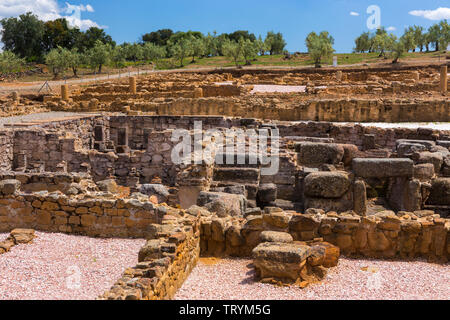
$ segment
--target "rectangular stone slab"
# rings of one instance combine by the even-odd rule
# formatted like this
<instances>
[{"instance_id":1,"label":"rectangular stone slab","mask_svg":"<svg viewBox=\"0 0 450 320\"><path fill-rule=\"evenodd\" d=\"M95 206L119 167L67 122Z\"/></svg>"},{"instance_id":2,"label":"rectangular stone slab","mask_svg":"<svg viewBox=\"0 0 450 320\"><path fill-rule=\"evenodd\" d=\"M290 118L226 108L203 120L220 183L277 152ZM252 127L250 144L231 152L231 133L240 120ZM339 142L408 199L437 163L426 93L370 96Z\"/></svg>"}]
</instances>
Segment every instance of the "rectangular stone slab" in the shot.
<instances>
[{"instance_id":1,"label":"rectangular stone slab","mask_svg":"<svg viewBox=\"0 0 450 320\"><path fill-rule=\"evenodd\" d=\"M414 164L412 160L406 158L404 159L388 159L366 158L358 158L353 160L352 168L356 176L367 178L376 178L399 177L405 176L410 178L413 174Z\"/></svg>"}]
</instances>

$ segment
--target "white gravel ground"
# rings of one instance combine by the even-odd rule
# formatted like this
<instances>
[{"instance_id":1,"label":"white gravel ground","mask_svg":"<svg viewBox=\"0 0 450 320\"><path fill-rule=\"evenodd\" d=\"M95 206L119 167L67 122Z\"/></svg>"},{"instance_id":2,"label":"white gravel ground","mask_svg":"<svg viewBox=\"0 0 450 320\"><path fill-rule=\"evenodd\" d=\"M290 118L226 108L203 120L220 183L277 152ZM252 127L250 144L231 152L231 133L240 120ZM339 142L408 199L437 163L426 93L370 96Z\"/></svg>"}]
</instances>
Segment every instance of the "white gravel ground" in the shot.
<instances>
[{"instance_id":1,"label":"white gravel ground","mask_svg":"<svg viewBox=\"0 0 450 320\"><path fill-rule=\"evenodd\" d=\"M138 251L145 244L145 240L139 239L98 239L69 235L36 232L37 237L32 244L19 245L12 248L10 252L0 255L0 300L90 300L96 298L110 288L121 276L125 268L133 266L137 263ZM0 238L6 238L8 234L0 234Z\"/></svg>"},{"instance_id":2,"label":"white gravel ground","mask_svg":"<svg viewBox=\"0 0 450 320\"><path fill-rule=\"evenodd\" d=\"M178 292L175 299L182 300L299 300L401 300L409 299L444 300L450 300L450 265L431 264L424 261L407 262L351 259L341 258L338 267L332 268L324 282L312 285L303 290L298 287L281 287L255 282L253 269L251 260L221 260L219 264L211 265L200 262ZM369 267L369 272L361 269Z\"/></svg>"}]
</instances>

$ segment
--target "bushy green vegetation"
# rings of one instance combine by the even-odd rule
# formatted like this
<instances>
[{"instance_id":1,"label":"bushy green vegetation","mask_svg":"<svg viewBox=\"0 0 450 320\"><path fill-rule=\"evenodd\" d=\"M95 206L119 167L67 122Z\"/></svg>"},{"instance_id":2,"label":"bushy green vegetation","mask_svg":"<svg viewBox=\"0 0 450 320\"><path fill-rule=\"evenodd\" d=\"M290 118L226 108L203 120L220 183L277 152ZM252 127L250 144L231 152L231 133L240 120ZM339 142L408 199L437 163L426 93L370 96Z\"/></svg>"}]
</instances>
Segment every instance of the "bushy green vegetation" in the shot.
<instances>
[{"instance_id":1,"label":"bushy green vegetation","mask_svg":"<svg viewBox=\"0 0 450 320\"><path fill-rule=\"evenodd\" d=\"M4 74L16 72L19 72L25 64L24 60L18 57L13 53L9 51L5 51L1 53L0 54L0 74Z\"/></svg>"},{"instance_id":2,"label":"bushy green vegetation","mask_svg":"<svg viewBox=\"0 0 450 320\"><path fill-rule=\"evenodd\" d=\"M397 62L399 58L409 51L414 52L419 48L421 53L425 49L428 53L432 47L436 51L445 50L450 42L450 27L446 20L442 21L433 25L425 32L423 27L414 25L405 29L404 34L399 39L393 34L388 34L385 28L381 27L374 33L366 32L360 35L355 41L355 47L354 52L377 52L379 56L387 58L389 56L393 59L393 63Z\"/></svg>"},{"instance_id":3,"label":"bushy green vegetation","mask_svg":"<svg viewBox=\"0 0 450 320\"><path fill-rule=\"evenodd\" d=\"M313 60L316 67L320 67L323 59L330 58L332 54L336 51L333 49L334 39L327 31L323 31L318 36L315 32L311 32L306 39L306 44L310 56Z\"/></svg>"},{"instance_id":4,"label":"bushy green vegetation","mask_svg":"<svg viewBox=\"0 0 450 320\"><path fill-rule=\"evenodd\" d=\"M65 19L43 22L30 12L18 17L4 19L0 21L2 25L1 39L5 45L4 49L12 52L19 57L31 62L43 62L47 63L55 77L64 75L67 70L71 68L75 77L80 66L87 66L101 74L103 66L108 65L120 68L132 61L134 65L151 62L160 66L160 59L170 59L164 63L168 67L182 67L186 64L191 64L202 58L234 55L231 48L238 47L234 52L236 66L243 58L245 65L250 65L257 55L274 55L283 53L286 43L281 33L268 32L265 40L245 30L239 30L229 34L223 34L209 33L205 35L198 31L174 32L169 29L163 29L143 35L140 43L125 43L118 45L100 28L91 28L84 32L76 28L71 28ZM185 62L186 57L191 57L190 62Z\"/></svg>"},{"instance_id":5,"label":"bushy green vegetation","mask_svg":"<svg viewBox=\"0 0 450 320\"><path fill-rule=\"evenodd\" d=\"M382 28L373 33L365 32L355 40L355 54L340 55L335 53L333 37L326 31L319 33L311 32L306 39L308 54L290 54L285 51L286 43L282 34L271 31L264 38L244 30L238 30L232 33L217 34L216 32L205 34L197 31L175 32L170 29L164 29L144 34L139 42L117 45L103 29L91 28L84 32L69 26L67 20L61 19L44 22L31 13L0 20L2 26L1 37L5 52L0 55L0 73L8 73L19 71L29 62L36 63L46 63L55 78L66 75L69 69L76 78L79 70L85 71L88 67L93 73L101 73L105 67L121 68L129 66L137 66L151 63L159 69L191 67L221 67L251 65L295 66L331 64L332 55L337 55L339 64L352 64L391 58L395 62L418 49L428 52L432 48L439 50L446 49L450 39L449 25L446 20L431 26L426 32L423 27L415 26L406 29L403 36L399 39Z\"/></svg>"}]
</instances>

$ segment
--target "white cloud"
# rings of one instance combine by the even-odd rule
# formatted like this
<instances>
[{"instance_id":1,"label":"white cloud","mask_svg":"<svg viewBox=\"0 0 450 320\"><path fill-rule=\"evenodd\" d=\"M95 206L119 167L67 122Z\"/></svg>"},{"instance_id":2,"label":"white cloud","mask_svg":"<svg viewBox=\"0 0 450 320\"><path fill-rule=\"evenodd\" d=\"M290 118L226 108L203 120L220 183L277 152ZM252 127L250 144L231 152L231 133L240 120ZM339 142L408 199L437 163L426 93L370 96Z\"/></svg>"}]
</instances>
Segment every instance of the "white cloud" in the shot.
<instances>
[{"instance_id":1,"label":"white cloud","mask_svg":"<svg viewBox=\"0 0 450 320\"><path fill-rule=\"evenodd\" d=\"M386 29L388 31L394 31L397 29L395 27L391 26Z\"/></svg>"},{"instance_id":2,"label":"white cloud","mask_svg":"<svg viewBox=\"0 0 450 320\"><path fill-rule=\"evenodd\" d=\"M352 16L359 16L359 13L357 12L351 11L350 14Z\"/></svg>"},{"instance_id":3,"label":"white cloud","mask_svg":"<svg viewBox=\"0 0 450 320\"><path fill-rule=\"evenodd\" d=\"M20 15L29 12L37 15L42 20L47 21L62 18L66 18L70 25L75 26L83 30L85 30L91 27L97 27L106 28L106 26L100 26L95 22L89 19L81 19L82 12L94 12L93 6L89 5L73 5L66 3L65 7L59 7L57 0L0 0L0 17L11 17Z\"/></svg>"},{"instance_id":4,"label":"white cloud","mask_svg":"<svg viewBox=\"0 0 450 320\"><path fill-rule=\"evenodd\" d=\"M434 10L414 10L409 12L410 15L416 16L423 17L429 20L435 20L450 19L450 8L442 7L440 7Z\"/></svg>"}]
</instances>

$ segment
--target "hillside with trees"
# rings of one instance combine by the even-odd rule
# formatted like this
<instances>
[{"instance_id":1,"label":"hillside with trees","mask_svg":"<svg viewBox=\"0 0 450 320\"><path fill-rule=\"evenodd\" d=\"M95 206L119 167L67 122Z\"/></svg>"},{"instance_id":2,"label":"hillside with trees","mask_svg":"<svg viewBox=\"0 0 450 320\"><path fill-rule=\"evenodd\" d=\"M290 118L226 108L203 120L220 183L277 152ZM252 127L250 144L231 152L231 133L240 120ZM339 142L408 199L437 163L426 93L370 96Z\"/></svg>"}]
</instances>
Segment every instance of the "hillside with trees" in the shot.
<instances>
[{"instance_id":1,"label":"hillside with trees","mask_svg":"<svg viewBox=\"0 0 450 320\"><path fill-rule=\"evenodd\" d=\"M420 26L408 27L399 39L382 28L373 33L367 32L361 34L355 41L354 54L338 55L333 48L334 38L326 31L319 33L311 32L306 39L307 54L296 53L292 54L286 51L286 42L282 33L270 31L263 37L244 30L238 30L231 33L218 34L214 32L206 34L198 31L174 31L170 29L162 29L143 34L138 42L117 44L103 29L92 27L85 31L70 26L67 20L61 19L44 22L30 12L19 16L0 20L2 28L1 39L4 45L4 52L0 53L0 75L18 72L31 65L45 64L55 79L70 75L77 78L81 69L89 69L94 74L103 73L105 67L119 69L129 66L152 65L160 69L182 68L188 66L232 66L239 67L258 64L263 65L314 65L318 67L324 64L329 64L334 55L338 56L339 63L351 64L361 62L366 53L371 57L375 55L380 59L391 59L395 63L408 52L422 52L437 51L446 49L450 40L449 25L445 19L426 30Z\"/></svg>"}]
</instances>

